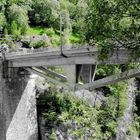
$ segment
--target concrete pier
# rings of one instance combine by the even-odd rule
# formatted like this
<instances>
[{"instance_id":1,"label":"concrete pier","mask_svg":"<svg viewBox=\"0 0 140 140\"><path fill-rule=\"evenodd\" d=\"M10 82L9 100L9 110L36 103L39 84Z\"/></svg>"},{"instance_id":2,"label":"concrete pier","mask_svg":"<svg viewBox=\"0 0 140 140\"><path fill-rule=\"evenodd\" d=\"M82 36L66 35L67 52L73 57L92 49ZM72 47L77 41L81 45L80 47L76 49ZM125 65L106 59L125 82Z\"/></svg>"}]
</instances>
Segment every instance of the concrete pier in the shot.
<instances>
[{"instance_id":1,"label":"concrete pier","mask_svg":"<svg viewBox=\"0 0 140 140\"><path fill-rule=\"evenodd\" d=\"M35 76L31 75L22 69L16 68L11 68L10 70L6 70L6 66L3 67L3 64L1 60L0 63L0 139L3 140L36 140L38 139L37 120L36 103L35 82ZM4 77L3 72L9 72L6 77Z\"/></svg>"}]
</instances>

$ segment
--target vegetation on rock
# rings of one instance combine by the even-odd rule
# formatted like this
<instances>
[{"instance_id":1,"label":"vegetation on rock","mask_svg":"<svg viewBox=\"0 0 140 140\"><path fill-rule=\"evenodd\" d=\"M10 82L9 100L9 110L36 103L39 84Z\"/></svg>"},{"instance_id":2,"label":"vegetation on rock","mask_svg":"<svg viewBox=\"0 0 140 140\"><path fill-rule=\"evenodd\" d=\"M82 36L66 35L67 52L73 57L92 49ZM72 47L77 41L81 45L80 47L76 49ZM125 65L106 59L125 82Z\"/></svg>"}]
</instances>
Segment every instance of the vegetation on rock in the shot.
<instances>
[{"instance_id":1,"label":"vegetation on rock","mask_svg":"<svg viewBox=\"0 0 140 140\"><path fill-rule=\"evenodd\" d=\"M52 130L49 135L50 137L56 135L56 131L59 126L63 125L67 134L68 135L74 138L81 139L87 138L90 139L108 139L115 136L116 131L117 119L119 117L122 115L127 103L127 97L125 93L126 89L126 85L125 83L121 83L115 86L110 86L110 94L106 94L106 100L104 104L100 106L99 107L97 103L95 107L89 105L82 100L79 100L69 94L63 93L65 94L59 93L53 88L48 94L40 96L38 102L38 108L42 108L41 107L45 108L45 111L41 113L46 122L46 127ZM118 105L118 100L116 100L116 98L118 99L118 93L120 97L120 101ZM118 108L119 105L119 110Z\"/></svg>"}]
</instances>

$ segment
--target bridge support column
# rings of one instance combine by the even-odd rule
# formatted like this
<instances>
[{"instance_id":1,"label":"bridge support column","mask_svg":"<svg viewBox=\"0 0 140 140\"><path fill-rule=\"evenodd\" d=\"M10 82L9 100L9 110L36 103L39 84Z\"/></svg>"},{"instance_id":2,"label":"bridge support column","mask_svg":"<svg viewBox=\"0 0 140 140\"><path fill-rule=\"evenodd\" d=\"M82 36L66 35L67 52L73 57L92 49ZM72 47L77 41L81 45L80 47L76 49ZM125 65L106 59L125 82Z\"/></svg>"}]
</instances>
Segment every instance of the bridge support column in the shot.
<instances>
[{"instance_id":1,"label":"bridge support column","mask_svg":"<svg viewBox=\"0 0 140 140\"><path fill-rule=\"evenodd\" d=\"M76 81L76 65L67 65L69 66L64 66L64 69L67 77L68 83L73 84L71 85L75 85Z\"/></svg>"},{"instance_id":2,"label":"bridge support column","mask_svg":"<svg viewBox=\"0 0 140 140\"><path fill-rule=\"evenodd\" d=\"M4 111L4 103L3 105L4 100L3 97L4 99L3 95L4 97L3 92L4 83L3 76L3 72L2 61L0 58L0 139L2 140L6 140L6 129L5 120L6 122Z\"/></svg>"},{"instance_id":3,"label":"bridge support column","mask_svg":"<svg viewBox=\"0 0 140 140\"><path fill-rule=\"evenodd\" d=\"M28 73L22 69L16 68L12 68L8 69L8 66L7 68L5 63L4 66L1 61L0 63L0 132L1 140L37 140L38 138L38 134L36 105L35 84L35 77L32 76ZM8 73L8 74L5 73L9 72ZM3 69L2 68L3 65Z\"/></svg>"},{"instance_id":4,"label":"bridge support column","mask_svg":"<svg viewBox=\"0 0 140 140\"><path fill-rule=\"evenodd\" d=\"M69 83L74 85L79 82L83 82L84 84L87 83L92 83L90 82L94 81L95 74L97 65L89 64L79 64L75 65L72 65L64 66L65 72Z\"/></svg>"}]
</instances>

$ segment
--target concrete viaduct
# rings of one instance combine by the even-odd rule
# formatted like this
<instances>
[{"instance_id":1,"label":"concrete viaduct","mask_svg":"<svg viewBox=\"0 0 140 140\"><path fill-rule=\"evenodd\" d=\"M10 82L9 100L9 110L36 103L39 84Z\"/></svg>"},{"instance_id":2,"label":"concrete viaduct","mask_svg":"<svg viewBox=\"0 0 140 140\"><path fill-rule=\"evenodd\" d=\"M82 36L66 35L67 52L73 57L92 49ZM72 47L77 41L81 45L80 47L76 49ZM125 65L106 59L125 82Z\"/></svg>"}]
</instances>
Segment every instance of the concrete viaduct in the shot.
<instances>
[{"instance_id":1,"label":"concrete viaduct","mask_svg":"<svg viewBox=\"0 0 140 140\"><path fill-rule=\"evenodd\" d=\"M132 70L116 75L111 76L95 81L94 80L95 73L97 65L102 64L123 64L131 62L140 62L140 58L133 59L131 51L124 49L114 50L109 56L107 60L103 61L98 60L99 50L94 47L91 46L87 47L74 48L69 50L64 50L65 57L61 56L59 50L50 51L46 49L42 50L26 50L22 52L11 52L2 54L0 60L0 140L37 140L38 138L37 116L36 107L36 103L35 82L35 76L30 73L34 73L43 77L47 79L47 81L55 83L74 90L83 89L91 89L97 88L129 78L135 77L140 75L140 68ZM60 74L55 72L48 69L48 66L62 66L65 72L65 75ZM54 78L46 76L46 72L49 75L53 75ZM83 85L79 84L81 78L83 82ZM63 80L63 82L60 81Z\"/></svg>"}]
</instances>

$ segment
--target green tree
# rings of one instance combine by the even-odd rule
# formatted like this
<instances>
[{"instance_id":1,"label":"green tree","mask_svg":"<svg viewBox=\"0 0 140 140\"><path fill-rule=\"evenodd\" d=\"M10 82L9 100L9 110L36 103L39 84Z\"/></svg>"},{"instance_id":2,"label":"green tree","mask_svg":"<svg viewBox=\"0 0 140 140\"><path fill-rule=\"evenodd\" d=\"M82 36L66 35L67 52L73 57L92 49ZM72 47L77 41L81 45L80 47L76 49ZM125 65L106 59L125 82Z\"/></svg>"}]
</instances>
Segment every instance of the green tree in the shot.
<instances>
[{"instance_id":1,"label":"green tree","mask_svg":"<svg viewBox=\"0 0 140 140\"><path fill-rule=\"evenodd\" d=\"M18 27L19 28L20 28L24 27L28 25L28 17L26 9L25 9L22 7L15 4L14 4L10 6L9 9L9 16L8 17L10 22L13 23L11 22L15 21Z\"/></svg>"},{"instance_id":2,"label":"green tree","mask_svg":"<svg viewBox=\"0 0 140 140\"><path fill-rule=\"evenodd\" d=\"M26 35L28 29L28 25L24 25L22 26L20 32L21 30L21 35Z\"/></svg>"},{"instance_id":3,"label":"green tree","mask_svg":"<svg viewBox=\"0 0 140 140\"><path fill-rule=\"evenodd\" d=\"M35 0L32 5L32 9L29 13L29 17L32 24L37 25L41 25L50 27L51 26L56 25L54 24L58 23L59 15L58 11L59 7L59 5L58 1L54 0Z\"/></svg>"},{"instance_id":4,"label":"green tree","mask_svg":"<svg viewBox=\"0 0 140 140\"><path fill-rule=\"evenodd\" d=\"M2 13L0 13L0 27L2 27L6 26L6 19L4 14Z\"/></svg>"},{"instance_id":5,"label":"green tree","mask_svg":"<svg viewBox=\"0 0 140 140\"><path fill-rule=\"evenodd\" d=\"M137 48L139 47L139 43L140 33L139 35L140 29L140 22L139 24L140 16L140 2L136 0L132 1L128 0L122 1L124 0L110 0L112 1L104 0L87 0L88 7L87 11L88 10L85 21L85 35L86 39L89 43L91 40L93 44L98 43L106 44L102 46L105 47L105 45L112 47L119 46L121 46L131 48Z\"/></svg>"},{"instance_id":6,"label":"green tree","mask_svg":"<svg viewBox=\"0 0 140 140\"><path fill-rule=\"evenodd\" d=\"M6 27L4 29L4 35L8 35L8 31Z\"/></svg>"},{"instance_id":7,"label":"green tree","mask_svg":"<svg viewBox=\"0 0 140 140\"><path fill-rule=\"evenodd\" d=\"M19 34L18 27L15 21L14 20L11 24L10 29L10 33L13 35L18 35Z\"/></svg>"}]
</instances>

